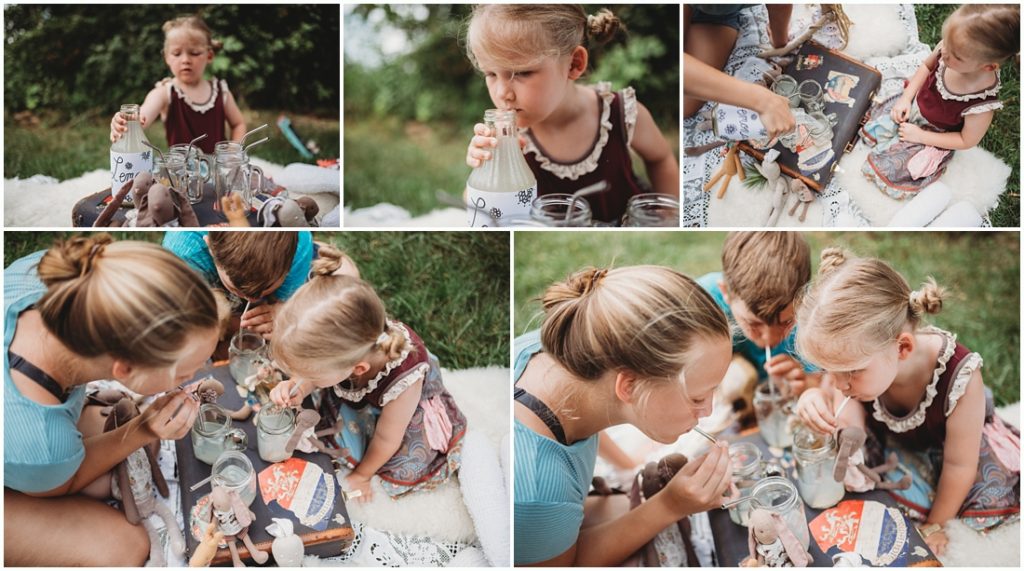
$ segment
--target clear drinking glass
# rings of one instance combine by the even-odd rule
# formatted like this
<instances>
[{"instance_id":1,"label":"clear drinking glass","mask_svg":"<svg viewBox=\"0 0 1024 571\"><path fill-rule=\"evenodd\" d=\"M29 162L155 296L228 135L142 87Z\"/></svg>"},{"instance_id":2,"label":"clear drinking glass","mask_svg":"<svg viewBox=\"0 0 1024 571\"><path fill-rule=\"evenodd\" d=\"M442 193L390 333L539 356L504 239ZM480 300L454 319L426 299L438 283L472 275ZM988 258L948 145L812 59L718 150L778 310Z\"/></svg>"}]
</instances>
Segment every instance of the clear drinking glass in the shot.
<instances>
[{"instance_id":1,"label":"clear drinking glass","mask_svg":"<svg viewBox=\"0 0 1024 571\"><path fill-rule=\"evenodd\" d=\"M778 513L786 524L805 549L809 548L810 536L803 504L794 484L784 477L769 477L763 479L756 484L751 491L753 498L749 503L753 504L751 510L759 508Z\"/></svg>"},{"instance_id":2,"label":"clear drinking glass","mask_svg":"<svg viewBox=\"0 0 1024 571\"><path fill-rule=\"evenodd\" d=\"M761 452L755 444L748 442L739 442L729 445L729 452L733 468L732 479L742 497L750 496L753 488L762 477L762 471ZM734 523L747 527L749 520L749 516L752 509L751 500L737 504L729 509L730 518Z\"/></svg>"},{"instance_id":3,"label":"clear drinking glass","mask_svg":"<svg viewBox=\"0 0 1024 571\"><path fill-rule=\"evenodd\" d=\"M213 403L201 404L200 409L191 431L193 453L197 459L208 464L213 465L219 456L227 450L244 450L247 445L247 436L241 429L233 428L231 418L223 408Z\"/></svg>"},{"instance_id":4,"label":"clear drinking glass","mask_svg":"<svg viewBox=\"0 0 1024 571\"><path fill-rule=\"evenodd\" d=\"M837 457L837 442L831 434L821 435L805 426L801 425L793 433L793 452L796 466L797 486L805 503L813 509L823 509L832 507L842 500L846 493L843 481L836 482L833 475Z\"/></svg>"},{"instance_id":5,"label":"clear drinking glass","mask_svg":"<svg viewBox=\"0 0 1024 571\"><path fill-rule=\"evenodd\" d=\"M679 227L679 211L680 207L678 199L670 195L655 193L636 194L629 199L622 223L622 227Z\"/></svg>"},{"instance_id":6,"label":"clear drinking glass","mask_svg":"<svg viewBox=\"0 0 1024 571\"><path fill-rule=\"evenodd\" d=\"M286 451L286 446L295 429L295 412L290 408L273 405L263 406L257 414L256 421L259 455L264 461L273 463L282 461L291 457L291 453Z\"/></svg>"},{"instance_id":7,"label":"clear drinking glass","mask_svg":"<svg viewBox=\"0 0 1024 571\"><path fill-rule=\"evenodd\" d=\"M212 469L212 486L225 486L230 491L234 491L238 493L243 503L248 506L255 500L257 489L257 477L251 462L244 453L236 451L228 451L223 453L216 459Z\"/></svg>"},{"instance_id":8,"label":"clear drinking glass","mask_svg":"<svg viewBox=\"0 0 1024 571\"><path fill-rule=\"evenodd\" d=\"M571 194L556 193L542 196L534 199L530 211L530 219L550 227L587 227L592 225L592 211L588 202L583 198L578 199L572 204L573 198ZM566 216L569 212L570 204L573 210L571 218L567 220Z\"/></svg>"},{"instance_id":9,"label":"clear drinking glass","mask_svg":"<svg viewBox=\"0 0 1024 571\"><path fill-rule=\"evenodd\" d=\"M202 201L204 186L211 176L212 170L209 158L205 156L199 147L193 146L186 144L178 144L170 146L169 153L185 157L186 177L182 182L190 203L195 204Z\"/></svg>"},{"instance_id":10,"label":"clear drinking glass","mask_svg":"<svg viewBox=\"0 0 1024 571\"><path fill-rule=\"evenodd\" d=\"M792 408L792 399L786 390L779 389L772 393L769 385L774 381L770 380L760 384L755 391L753 399L753 405L758 425L762 436L769 446L784 448L791 446L793 441L792 433L788 425L789 414Z\"/></svg>"},{"instance_id":11,"label":"clear drinking glass","mask_svg":"<svg viewBox=\"0 0 1024 571\"><path fill-rule=\"evenodd\" d=\"M258 361L267 357L267 347L266 340L259 334L251 331L241 330L231 339L229 347L229 370L234 380L239 384L251 375L255 374L258 367Z\"/></svg>"}]
</instances>

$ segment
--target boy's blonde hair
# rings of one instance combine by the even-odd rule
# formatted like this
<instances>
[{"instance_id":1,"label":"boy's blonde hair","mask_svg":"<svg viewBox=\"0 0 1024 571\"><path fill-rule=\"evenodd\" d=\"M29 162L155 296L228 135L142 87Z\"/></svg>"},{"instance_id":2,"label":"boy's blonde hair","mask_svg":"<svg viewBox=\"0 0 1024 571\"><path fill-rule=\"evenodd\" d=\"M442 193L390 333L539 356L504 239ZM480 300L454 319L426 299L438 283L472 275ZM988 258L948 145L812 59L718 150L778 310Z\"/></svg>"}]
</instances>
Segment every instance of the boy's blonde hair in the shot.
<instances>
[{"instance_id":1,"label":"boy's blonde hair","mask_svg":"<svg viewBox=\"0 0 1024 571\"><path fill-rule=\"evenodd\" d=\"M235 288L247 297L256 298L262 297L265 291L280 281L282 277L287 276L293 263L299 240L297 232L223 231L210 231L208 235L209 250L212 258L231 281Z\"/></svg>"},{"instance_id":2,"label":"boy's blonde hair","mask_svg":"<svg viewBox=\"0 0 1024 571\"><path fill-rule=\"evenodd\" d=\"M213 39L211 30L200 16L196 15L183 15L168 21L163 24L162 29L165 35L165 47L167 36L174 30L182 29L188 32L192 36L201 38L205 44L213 53L217 53L223 46L221 41Z\"/></svg>"},{"instance_id":3,"label":"boy's blonde hair","mask_svg":"<svg viewBox=\"0 0 1024 571\"><path fill-rule=\"evenodd\" d=\"M1020 6L1016 4L964 4L949 16L943 24L942 33L943 45L959 58L968 57L984 63L1000 63L1019 53L1020 47Z\"/></svg>"},{"instance_id":4,"label":"boy's blonde hair","mask_svg":"<svg viewBox=\"0 0 1024 571\"><path fill-rule=\"evenodd\" d=\"M78 236L56 242L42 257L37 268L38 276L48 290L35 305L47 329L73 352L84 357L111 356L139 366L166 367L175 364L189 336L203 329L215 330L218 325L217 306L212 292L202 278L174 254L155 244L134 241L114 242L110 235L102 233L91 236Z\"/></svg>"},{"instance_id":5,"label":"boy's blonde hair","mask_svg":"<svg viewBox=\"0 0 1024 571\"><path fill-rule=\"evenodd\" d=\"M754 315L768 324L776 324L781 312L795 300L811 279L810 249L800 232L762 232L730 232L723 245L722 258L723 277L730 298L742 300Z\"/></svg>"},{"instance_id":6,"label":"boy's blonde hair","mask_svg":"<svg viewBox=\"0 0 1024 571\"><path fill-rule=\"evenodd\" d=\"M925 314L935 314L941 311L945 292L931 277L917 291L912 291L906 280L886 262L871 258L855 258L840 248L826 248L822 254L817 281L799 302L798 315L797 347L800 354L827 369L841 370L852 367L880 351L909 327L911 331L916 330Z\"/></svg>"},{"instance_id":7,"label":"boy's blonde hair","mask_svg":"<svg viewBox=\"0 0 1024 571\"><path fill-rule=\"evenodd\" d=\"M475 67L479 68L477 56L483 54L500 66L512 69L531 65L546 57L556 57L570 54L577 46L585 46L588 38L599 45L609 42L620 29L624 30L623 24L610 10L602 9L593 15L587 15L582 5L570 4L482 4L474 7L467 30L467 55ZM524 59L526 50L533 55L533 59Z\"/></svg>"},{"instance_id":8,"label":"boy's blonde hair","mask_svg":"<svg viewBox=\"0 0 1024 571\"><path fill-rule=\"evenodd\" d=\"M690 278L670 268L658 266L633 266L611 269L584 269L549 287L541 298L545 314L541 330L541 339L544 350L573 375L584 380L595 380L608 371L628 370L645 380L678 381L679 375L697 356L692 353L694 342L703 339L730 339L730 327L724 314L708 293Z\"/></svg>"},{"instance_id":9,"label":"boy's blonde hair","mask_svg":"<svg viewBox=\"0 0 1024 571\"><path fill-rule=\"evenodd\" d=\"M346 275L336 275L346 258L342 252L328 245L321 245L319 251L320 259L313 264L311 280L301 287L279 310L275 318L274 341L272 347L274 358L290 370L317 371L343 370L351 367L368 356L373 349L380 349L389 361L398 358L407 347L407 341L403 332L388 324L383 303L370 285L363 280ZM383 332L387 334L387 340L377 342Z\"/></svg>"}]
</instances>

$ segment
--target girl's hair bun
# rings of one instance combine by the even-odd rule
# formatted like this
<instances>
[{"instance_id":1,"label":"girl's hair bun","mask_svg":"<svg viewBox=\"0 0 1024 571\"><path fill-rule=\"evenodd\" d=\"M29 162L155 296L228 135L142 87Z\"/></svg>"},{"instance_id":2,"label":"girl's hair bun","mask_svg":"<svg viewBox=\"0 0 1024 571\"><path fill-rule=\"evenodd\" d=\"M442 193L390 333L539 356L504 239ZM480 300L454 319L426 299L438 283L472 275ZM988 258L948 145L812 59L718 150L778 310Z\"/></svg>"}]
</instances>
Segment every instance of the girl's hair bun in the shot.
<instances>
[{"instance_id":1,"label":"girl's hair bun","mask_svg":"<svg viewBox=\"0 0 1024 571\"><path fill-rule=\"evenodd\" d=\"M587 32L590 37L599 44L603 44L613 39L618 31L625 28L620 19L609 10L604 7L595 14L587 16Z\"/></svg>"},{"instance_id":2,"label":"girl's hair bun","mask_svg":"<svg viewBox=\"0 0 1024 571\"><path fill-rule=\"evenodd\" d=\"M946 290L938 285L931 276L919 289L910 293L909 299L910 309L915 316L920 316L924 314L936 314L940 312L943 306L943 300L946 294Z\"/></svg>"},{"instance_id":3,"label":"girl's hair bun","mask_svg":"<svg viewBox=\"0 0 1024 571\"><path fill-rule=\"evenodd\" d=\"M837 247L828 247L823 250L820 255L820 262L818 272L818 276L824 276L834 271L842 265L849 259L847 253L844 249Z\"/></svg>"},{"instance_id":4,"label":"girl's hair bun","mask_svg":"<svg viewBox=\"0 0 1024 571\"><path fill-rule=\"evenodd\" d=\"M41 281L48 287L67 281L79 279L89 275L108 244L113 242L112 237L104 232L90 236L78 236L59 241L53 245L41 259L37 270Z\"/></svg>"}]
</instances>

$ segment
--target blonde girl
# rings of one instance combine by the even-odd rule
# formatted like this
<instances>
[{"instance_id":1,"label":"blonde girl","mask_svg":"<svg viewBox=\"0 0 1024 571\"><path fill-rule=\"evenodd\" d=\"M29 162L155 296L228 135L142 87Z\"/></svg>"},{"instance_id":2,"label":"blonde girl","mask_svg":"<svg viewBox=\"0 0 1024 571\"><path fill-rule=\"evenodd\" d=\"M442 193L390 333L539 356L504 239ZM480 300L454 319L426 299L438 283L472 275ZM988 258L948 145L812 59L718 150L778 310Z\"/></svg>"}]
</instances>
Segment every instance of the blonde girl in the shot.
<instances>
[{"instance_id":1,"label":"blonde girl","mask_svg":"<svg viewBox=\"0 0 1024 571\"><path fill-rule=\"evenodd\" d=\"M17 260L4 270L5 333L4 408L4 494L5 564L15 566L142 566L151 550L145 529L128 523L123 514L97 499L110 497L110 470L136 449L162 439L179 439L189 431L198 408L181 390L160 397L138 417L113 432L102 433L102 420L98 414L83 414L86 382L114 378L135 392L148 396L172 390L193 377L215 349L219 326L214 295L202 279L174 255L153 244L127 241L114 243L108 234L60 240L51 248Z\"/></svg>"},{"instance_id":2,"label":"blonde girl","mask_svg":"<svg viewBox=\"0 0 1024 571\"><path fill-rule=\"evenodd\" d=\"M942 25L942 40L909 81L902 94L883 102L871 110L870 118L861 133L873 148L862 167L862 172L884 192L897 200L912 196L942 176L954 151L969 149L979 144L993 121L995 111L1003 107L1000 97L1000 65L1020 52L1020 5L965 4L951 14Z\"/></svg>"},{"instance_id":3,"label":"blonde girl","mask_svg":"<svg viewBox=\"0 0 1024 571\"><path fill-rule=\"evenodd\" d=\"M540 194L568 193L601 181L609 182L608 191L587 197L598 221L615 222L622 217L629 197L643 191L631 163L630 151L636 152L644 161L653 191L679 196L679 167L671 149L648 110L638 102L632 87L614 93L606 83L588 87L577 83L587 71L589 60L588 43L602 44L610 40L623 25L608 9L589 16L581 5L538 5L491 4L475 6L467 31L467 55L484 76L491 100L498 109L515 109L528 163L537 179ZM484 124L477 124L467 152L467 164L475 169L490 159L498 141Z\"/></svg>"},{"instance_id":4,"label":"blonde girl","mask_svg":"<svg viewBox=\"0 0 1024 571\"><path fill-rule=\"evenodd\" d=\"M876 259L858 259L835 247L822 252L818 280L801 302L798 312L797 344L801 354L827 371L836 380L833 388L809 388L799 399L797 408L800 418L815 430L829 433L846 426L867 426L878 438L902 449L902 462L915 470L913 487L895 498L925 523L920 527L927 543L938 554L943 554L948 540L942 526L953 517L964 517L968 526L990 527L1019 512L1019 434L992 413L991 396L982 384L982 358L958 342L954 334L923 323L924 316L940 312L946 292L931 279L916 290L911 290L906 280L886 263ZM845 396L863 405L844 407L838 420L833 412Z\"/></svg>"},{"instance_id":5,"label":"blonde girl","mask_svg":"<svg viewBox=\"0 0 1024 571\"><path fill-rule=\"evenodd\" d=\"M674 270L654 265L609 269L585 269L549 287L542 297L544 319L540 330L526 334L515 341L516 404L514 409L515 477L515 565L611 566L620 564L669 525L689 515L721 506L732 470L727 448L716 445L704 456L691 460L659 493L629 512L627 503L614 503L624 496L588 500L587 495L596 460L600 430L629 422L657 442L671 444L711 411L713 394L731 360L730 324L709 294L691 279Z\"/></svg>"},{"instance_id":6,"label":"blonde girl","mask_svg":"<svg viewBox=\"0 0 1024 571\"><path fill-rule=\"evenodd\" d=\"M346 478L346 490L358 492L361 502L371 499L370 478L376 474L388 495L397 496L419 489L433 488L457 471L467 421L442 383L438 361L408 324L387 318L382 302L369 284L345 273L345 255L330 246L321 245L310 279L277 311L273 359L292 378L279 384L271 393L272 400L279 405L297 405L312 392L323 422L317 431L326 430L325 441L352 470ZM300 388L296 396L288 398L296 384Z\"/></svg>"},{"instance_id":7,"label":"blonde girl","mask_svg":"<svg viewBox=\"0 0 1024 571\"><path fill-rule=\"evenodd\" d=\"M246 131L246 123L238 106L225 81L216 78L204 79L204 71L222 45L220 41L213 39L211 31L201 17L189 14L164 22L165 41L163 51L165 61L173 76L162 80L149 92L140 108L139 118L143 127L150 125L158 116L164 122L168 145L187 143L203 134L209 135L197 144L206 154L213 154L215 143L230 139L238 142ZM127 123L118 111L111 121L111 143L117 140L127 131ZM229 130L225 132L225 120Z\"/></svg>"}]
</instances>

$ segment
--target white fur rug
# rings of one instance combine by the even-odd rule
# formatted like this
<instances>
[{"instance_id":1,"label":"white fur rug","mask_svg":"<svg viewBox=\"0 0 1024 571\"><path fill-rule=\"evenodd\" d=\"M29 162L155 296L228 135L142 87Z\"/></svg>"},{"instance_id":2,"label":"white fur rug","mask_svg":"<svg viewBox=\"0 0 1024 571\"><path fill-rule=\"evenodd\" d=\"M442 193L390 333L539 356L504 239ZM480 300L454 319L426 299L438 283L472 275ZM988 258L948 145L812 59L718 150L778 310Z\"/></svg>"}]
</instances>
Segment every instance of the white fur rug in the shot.
<instances>
[{"instance_id":1,"label":"white fur rug","mask_svg":"<svg viewBox=\"0 0 1024 571\"><path fill-rule=\"evenodd\" d=\"M476 526L464 502L458 482L450 481L432 491L412 493L396 500L391 499L381 488L378 479L373 479L374 497L367 503L352 501L347 504L351 518L376 529L402 534L425 536L437 541L445 541L475 543L477 538ZM509 433L510 419L510 369L499 367L490 367L455 371L443 370L444 383L467 418L468 432L483 436L493 446L494 458L483 458L479 461L500 464L497 453L498 448ZM507 537L510 524L506 514L504 532ZM478 457L467 458L464 453L463 463L477 461ZM510 481L506 471L504 481ZM503 482L498 481L497 486L503 487Z\"/></svg>"},{"instance_id":2,"label":"white fur rug","mask_svg":"<svg viewBox=\"0 0 1024 571\"><path fill-rule=\"evenodd\" d=\"M952 520L947 525L947 533L950 542L948 550L939 558L945 567L1020 567L1021 526L1019 521L1002 526L990 533L983 535L976 532L957 520ZM685 434L674 445L666 447L658 445L630 425L613 427L608 432L622 448L643 462L656 461L669 452L679 452L691 457L700 453L708 447L707 441L694 433ZM997 414L1010 424L1020 427L1020 402L997 409ZM623 475L618 474L600 459L595 475L603 475L616 482L622 479Z\"/></svg>"},{"instance_id":3,"label":"white fur rug","mask_svg":"<svg viewBox=\"0 0 1024 571\"><path fill-rule=\"evenodd\" d=\"M84 174L76 178L63 181L44 175L35 175L26 179L4 179L4 227L67 227L71 225L73 207L81 199L109 186L109 169L99 169ZM315 199L323 215L338 207L340 192L340 172L324 169L308 170L315 167L298 163L282 166L253 157L252 162L261 168L265 174L295 194L309 196Z\"/></svg>"},{"instance_id":4,"label":"white fur rug","mask_svg":"<svg viewBox=\"0 0 1024 571\"><path fill-rule=\"evenodd\" d=\"M400 227L423 228L441 228L445 229L467 227L466 210L452 207L436 209L426 214L414 217L404 208L388 203L379 203L373 206L352 210L345 207L342 225L347 228L356 227Z\"/></svg>"}]
</instances>

